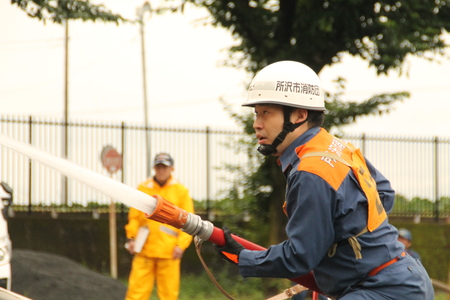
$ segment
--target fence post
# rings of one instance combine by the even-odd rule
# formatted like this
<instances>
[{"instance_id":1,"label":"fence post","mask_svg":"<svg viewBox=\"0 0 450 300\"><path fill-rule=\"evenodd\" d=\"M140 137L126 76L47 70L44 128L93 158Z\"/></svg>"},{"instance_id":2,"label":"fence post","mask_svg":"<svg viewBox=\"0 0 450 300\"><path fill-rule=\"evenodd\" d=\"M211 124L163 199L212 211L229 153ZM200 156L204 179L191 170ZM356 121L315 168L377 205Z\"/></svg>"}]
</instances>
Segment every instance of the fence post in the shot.
<instances>
[{"instance_id":1,"label":"fence post","mask_svg":"<svg viewBox=\"0 0 450 300\"><path fill-rule=\"evenodd\" d=\"M30 215L32 212L32 159L28 158L29 164L28 188L28 203L29 201L28 208L28 214ZM32 134L33 130L32 126L33 122L32 116L30 114L29 119L29 144L32 145Z\"/></svg>"},{"instance_id":2,"label":"fence post","mask_svg":"<svg viewBox=\"0 0 450 300\"><path fill-rule=\"evenodd\" d=\"M210 130L208 125L206 128L206 215L209 220L210 216L210 168L210 142L209 140Z\"/></svg>"},{"instance_id":3,"label":"fence post","mask_svg":"<svg viewBox=\"0 0 450 300\"><path fill-rule=\"evenodd\" d=\"M439 221L439 194L439 175L438 162L439 156L438 158L439 153L438 144L438 138L436 135L434 142L434 159L435 179L435 219L437 224Z\"/></svg>"},{"instance_id":4,"label":"fence post","mask_svg":"<svg viewBox=\"0 0 450 300\"><path fill-rule=\"evenodd\" d=\"M366 137L365 133L362 133L361 142L361 151L364 156L365 154L366 141Z\"/></svg>"},{"instance_id":5,"label":"fence post","mask_svg":"<svg viewBox=\"0 0 450 300\"><path fill-rule=\"evenodd\" d=\"M121 125L121 153L122 159L121 178L121 182L124 183L125 181L125 166L124 162L125 150L125 122L122 122ZM124 212L124 205L125 204L121 203L121 217L123 218L125 217Z\"/></svg>"}]
</instances>

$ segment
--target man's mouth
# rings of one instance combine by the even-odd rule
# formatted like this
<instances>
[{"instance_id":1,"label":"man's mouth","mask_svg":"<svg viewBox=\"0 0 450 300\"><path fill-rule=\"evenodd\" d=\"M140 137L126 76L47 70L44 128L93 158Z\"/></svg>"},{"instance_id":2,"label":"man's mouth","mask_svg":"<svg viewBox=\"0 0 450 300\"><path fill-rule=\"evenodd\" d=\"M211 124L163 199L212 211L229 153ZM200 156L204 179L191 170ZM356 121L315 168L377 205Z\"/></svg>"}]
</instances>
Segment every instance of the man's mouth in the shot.
<instances>
[{"instance_id":1,"label":"man's mouth","mask_svg":"<svg viewBox=\"0 0 450 300\"><path fill-rule=\"evenodd\" d=\"M256 137L258 140L258 144L265 144L267 142L267 138L259 134L257 134Z\"/></svg>"}]
</instances>

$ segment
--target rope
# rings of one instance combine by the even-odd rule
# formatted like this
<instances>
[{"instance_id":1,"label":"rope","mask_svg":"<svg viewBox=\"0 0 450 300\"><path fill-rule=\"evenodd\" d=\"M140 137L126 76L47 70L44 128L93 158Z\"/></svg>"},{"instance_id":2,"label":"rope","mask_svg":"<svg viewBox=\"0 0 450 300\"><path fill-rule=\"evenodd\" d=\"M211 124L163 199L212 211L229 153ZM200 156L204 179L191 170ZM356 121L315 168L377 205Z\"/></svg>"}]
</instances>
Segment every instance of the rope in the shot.
<instances>
[{"instance_id":1,"label":"rope","mask_svg":"<svg viewBox=\"0 0 450 300\"><path fill-rule=\"evenodd\" d=\"M214 277L201 255L201 246L203 242L201 239L196 236L195 235L194 242L197 254L208 276L212 282L218 289L221 293L231 300L235 299L227 293L217 281Z\"/></svg>"},{"instance_id":2,"label":"rope","mask_svg":"<svg viewBox=\"0 0 450 300\"><path fill-rule=\"evenodd\" d=\"M201 246L203 241L195 235L194 241L196 252L208 276L212 282L217 288L221 293L231 300L236 300L225 291L215 278L211 271L209 269L201 254ZM275 296L271 297L265 300L280 300L292 298L295 295L307 289L307 288L299 284L294 286L287 289L281 293Z\"/></svg>"}]
</instances>

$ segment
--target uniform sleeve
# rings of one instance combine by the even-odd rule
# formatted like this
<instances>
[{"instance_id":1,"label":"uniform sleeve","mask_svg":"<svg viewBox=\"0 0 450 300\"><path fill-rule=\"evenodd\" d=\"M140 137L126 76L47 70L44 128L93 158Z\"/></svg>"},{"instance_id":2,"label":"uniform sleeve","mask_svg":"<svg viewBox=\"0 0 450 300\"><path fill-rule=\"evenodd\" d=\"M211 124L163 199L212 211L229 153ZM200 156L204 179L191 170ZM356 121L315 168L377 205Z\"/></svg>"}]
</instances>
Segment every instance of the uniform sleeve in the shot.
<instances>
[{"instance_id":1,"label":"uniform sleeve","mask_svg":"<svg viewBox=\"0 0 450 300\"><path fill-rule=\"evenodd\" d=\"M380 198L385 209L388 214L390 213L393 208L394 204L395 196L395 192L392 188L390 183L388 179L381 174L366 158L366 163L371 174L377 184L377 188Z\"/></svg>"},{"instance_id":2,"label":"uniform sleeve","mask_svg":"<svg viewBox=\"0 0 450 300\"><path fill-rule=\"evenodd\" d=\"M180 191L179 200L179 207L184 210L191 213L194 213L194 206L193 201L191 198L187 189L183 187L184 188ZM190 235L186 233L181 231L179 235L178 234L178 239L177 246L184 250L187 249L192 241L193 237Z\"/></svg>"},{"instance_id":3,"label":"uniform sleeve","mask_svg":"<svg viewBox=\"0 0 450 300\"><path fill-rule=\"evenodd\" d=\"M289 178L288 183L289 190L286 197L286 206L289 218L286 230L289 239L264 251L255 251L243 250L239 257L239 267L241 275L245 277L264 277L293 278L307 274L318 265L335 239L333 224L334 213L330 199L334 199L334 191L326 182L316 175L304 172L297 172Z\"/></svg>"},{"instance_id":4,"label":"uniform sleeve","mask_svg":"<svg viewBox=\"0 0 450 300\"><path fill-rule=\"evenodd\" d=\"M140 220L142 212L134 208L130 207L128 215L128 222L125 226L126 235L127 239L133 239L136 237L138 230L140 226Z\"/></svg>"}]
</instances>

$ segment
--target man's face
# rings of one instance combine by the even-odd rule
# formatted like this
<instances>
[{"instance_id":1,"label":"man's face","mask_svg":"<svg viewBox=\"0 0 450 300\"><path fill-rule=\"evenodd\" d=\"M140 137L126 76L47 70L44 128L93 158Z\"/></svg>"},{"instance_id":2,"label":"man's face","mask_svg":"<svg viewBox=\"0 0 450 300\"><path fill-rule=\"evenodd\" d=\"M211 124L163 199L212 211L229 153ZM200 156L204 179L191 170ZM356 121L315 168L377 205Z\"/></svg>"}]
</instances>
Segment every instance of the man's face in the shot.
<instances>
[{"instance_id":1,"label":"man's face","mask_svg":"<svg viewBox=\"0 0 450 300\"><path fill-rule=\"evenodd\" d=\"M269 145L273 143L275 139L282 130L283 128L284 119L283 110L282 106L276 105L256 105L254 109L255 113L255 119L253 125L258 140L258 144L262 144ZM279 156L283 152L286 147L283 142L277 148L277 153L274 155Z\"/></svg>"},{"instance_id":2,"label":"man's face","mask_svg":"<svg viewBox=\"0 0 450 300\"><path fill-rule=\"evenodd\" d=\"M162 182L166 182L170 177L172 170L173 172L173 167L164 165L165 164L158 164L154 166L155 173L155 177L157 181Z\"/></svg>"},{"instance_id":3,"label":"man's face","mask_svg":"<svg viewBox=\"0 0 450 300\"><path fill-rule=\"evenodd\" d=\"M406 250L407 249L412 245L411 241L400 236L398 237L398 241L402 242L405 246Z\"/></svg>"}]
</instances>

